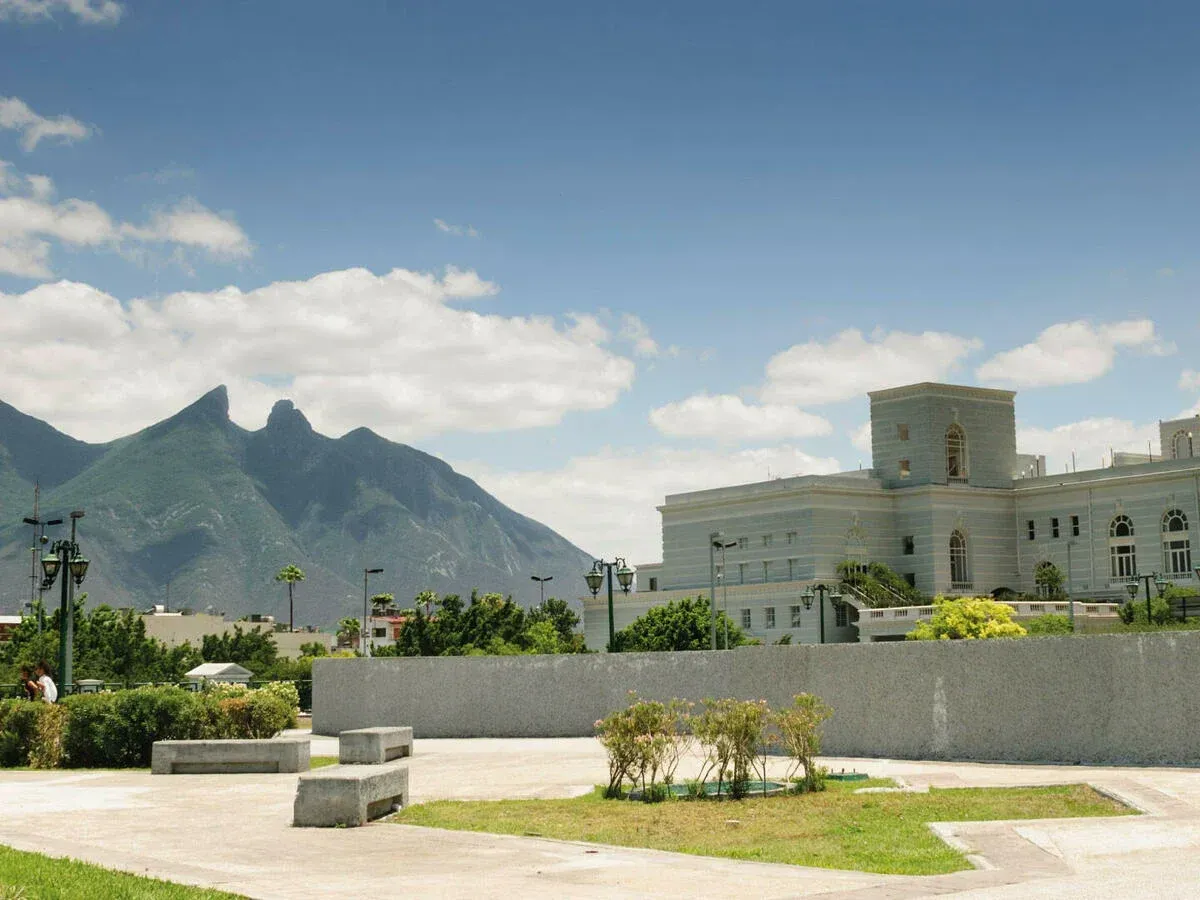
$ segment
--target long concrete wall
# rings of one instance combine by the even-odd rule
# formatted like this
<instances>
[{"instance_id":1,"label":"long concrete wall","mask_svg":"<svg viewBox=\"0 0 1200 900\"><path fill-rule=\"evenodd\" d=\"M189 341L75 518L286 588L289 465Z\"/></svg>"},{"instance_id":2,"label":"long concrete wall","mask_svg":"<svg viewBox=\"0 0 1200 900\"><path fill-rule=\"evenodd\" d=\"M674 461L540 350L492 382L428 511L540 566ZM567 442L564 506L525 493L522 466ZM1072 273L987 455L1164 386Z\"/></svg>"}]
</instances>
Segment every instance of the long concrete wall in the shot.
<instances>
[{"instance_id":1,"label":"long concrete wall","mask_svg":"<svg viewBox=\"0 0 1200 900\"><path fill-rule=\"evenodd\" d=\"M759 647L720 652L562 656L381 659L319 659L314 662L314 731L323 735L366 726L409 725L417 738L591 736L597 719L626 703L628 690L655 699L720 697L763 698L781 706L802 690L822 696L836 711L826 726L826 754L906 758L1200 765L1200 632L990 641Z\"/></svg>"}]
</instances>

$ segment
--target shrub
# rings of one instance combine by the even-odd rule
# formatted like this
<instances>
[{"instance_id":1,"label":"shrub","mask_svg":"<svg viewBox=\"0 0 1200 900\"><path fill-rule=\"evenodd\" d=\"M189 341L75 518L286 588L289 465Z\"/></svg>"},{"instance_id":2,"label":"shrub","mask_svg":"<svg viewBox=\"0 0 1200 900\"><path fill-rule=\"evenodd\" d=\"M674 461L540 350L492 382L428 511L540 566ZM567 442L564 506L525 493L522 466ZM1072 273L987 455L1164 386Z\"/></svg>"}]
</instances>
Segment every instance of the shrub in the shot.
<instances>
[{"instance_id":1,"label":"shrub","mask_svg":"<svg viewBox=\"0 0 1200 900\"><path fill-rule=\"evenodd\" d=\"M822 723L832 716L832 709L819 698L814 695L803 693L795 696L792 706L771 714L770 719L779 732L779 742L794 762L787 776L788 780L792 779L798 771L803 771L802 789L806 791L818 791L824 788L823 770L816 766L814 761L820 750L822 735Z\"/></svg>"},{"instance_id":2,"label":"shrub","mask_svg":"<svg viewBox=\"0 0 1200 900\"><path fill-rule=\"evenodd\" d=\"M272 738L281 732L294 717L296 711L277 696L263 691L250 691L240 696L229 696L216 701L228 726L228 736L235 738Z\"/></svg>"},{"instance_id":3,"label":"shrub","mask_svg":"<svg viewBox=\"0 0 1200 900\"><path fill-rule=\"evenodd\" d=\"M631 703L626 709L617 711L595 723L598 736L609 757L609 783L605 790L605 796L611 798L621 797L626 780L641 787L643 799L652 802L654 798L664 799L669 793L665 788L661 791L651 790L658 784L669 785L673 780L675 770L690 740L684 729L690 705L676 699L666 703L638 699L635 693L631 692Z\"/></svg>"},{"instance_id":4,"label":"shrub","mask_svg":"<svg viewBox=\"0 0 1200 900\"><path fill-rule=\"evenodd\" d=\"M938 597L934 599L935 611L929 622L921 622L905 636L909 640L985 639L1023 637L1027 632L1022 626L1012 621L1013 608L990 598L978 597L942 598Z\"/></svg>"},{"instance_id":5,"label":"shrub","mask_svg":"<svg viewBox=\"0 0 1200 900\"><path fill-rule=\"evenodd\" d=\"M7 700L0 704L0 764L9 767L29 766L35 768L54 768L60 764L63 751L63 727L66 716L65 711L53 704L20 700Z\"/></svg>"},{"instance_id":6,"label":"shrub","mask_svg":"<svg viewBox=\"0 0 1200 900\"><path fill-rule=\"evenodd\" d=\"M701 780L706 780L714 772L718 780L718 797L727 783L731 796L737 799L745 796L756 756L763 743L763 736L769 710L765 700L753 701L741 701L734 699L705 699L703 713L692 719L693 732L707 754Z\"/></svg>"},{"instance_id":7,"label":"shrub","mask_svg":"<svg viewBox=\"0 0 1200 900\"><path fill-rule=\"evenodd\" d=\"M1038 636L1067 635L1074 633L1069 616L1058 614L1046 614L1027 621L1025 627L1029 635Z\"/></svg>"},{"instance_id":8,"label":"shrub","mask_svg":"<svg viewBox=\"0 0 1200 900\"><path fill-rule=\"evenodd\" d=\"M1154 598L1151 602L1150 614L1148 619L1145 598L1140 598L1122 604L1118 609L1118 615L1124 624L1144 625L1148 623L1154 625L1165 625L1171 623L1174 619L1170 602L1162 598Z\"/></svg>"},{"instance_id":9,"label":"shrub","mask_svg":"<svg viewBox=\"0 0 1200 900\"><path fill-rule=\"evenodd\" d=\"M300 705L300 696L296 684L291 681L273 681L262 685L258 690L283 701L289 711L289 715L285 728L294 728L298 727L298 716Z\"/></svg>"},{"instance_id":10,"label":"shrub","mask_svg":"<svg viewBox=\"0 0 1200 900\"><path fill-rule=\"evenodd\" d=\"M112 718L116 700L115 693L76 694L65 698L60 703L68 712L68 720L64 740L64 764L70 767L81 768L103 767L107 762L103 749L110 741L108 735L112 725Z\"/></svg>"}]
</instances>

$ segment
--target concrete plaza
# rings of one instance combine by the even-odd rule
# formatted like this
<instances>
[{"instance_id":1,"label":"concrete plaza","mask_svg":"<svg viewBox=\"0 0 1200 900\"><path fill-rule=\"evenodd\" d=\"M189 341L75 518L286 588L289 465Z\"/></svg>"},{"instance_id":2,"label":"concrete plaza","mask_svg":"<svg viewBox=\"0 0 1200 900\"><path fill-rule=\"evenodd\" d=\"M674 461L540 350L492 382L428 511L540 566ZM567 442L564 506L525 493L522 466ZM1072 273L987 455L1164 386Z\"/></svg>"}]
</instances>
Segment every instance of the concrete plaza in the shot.
<instances>
[{"instance_id":1,"label":"concrete plaza","mask_svg":"<svg viewBox=\"0 0 1200 900\"><path fill-rule=\"evenodd\" d=\"M1141 808L1147 815L1119 818L952 824L938 829L969 850L978 868L944 877L888 876L738 861L520 837L440 831L377 822L360 829L293 829L290 825L296 775L153 776L143 771L7 772L0 774L0 843L21 849L86 860L113 868L265 898L420 896L437 897L762 897L911 898L933 896L972 898L1086 897L1125 898L1155 893L1156 899L1196 897L1200 883L1200 770L1103 768L826 759L826 765L895 778L915 788L1088 782ZM604 751L593 738L419 740L411 764L413 801L573 796L605 779ZM313 755L336 753L336 739L315 737Z\"/></svg>"}]
</instances>

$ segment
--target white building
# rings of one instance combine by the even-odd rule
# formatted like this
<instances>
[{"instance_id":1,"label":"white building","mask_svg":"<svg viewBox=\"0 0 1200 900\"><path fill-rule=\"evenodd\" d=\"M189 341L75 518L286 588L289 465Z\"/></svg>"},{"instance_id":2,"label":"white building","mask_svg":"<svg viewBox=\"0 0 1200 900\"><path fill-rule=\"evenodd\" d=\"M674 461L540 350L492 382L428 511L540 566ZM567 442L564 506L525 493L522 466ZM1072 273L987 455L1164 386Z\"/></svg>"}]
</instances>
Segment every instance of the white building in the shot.
<instances>
[{"instance_id":1,"label":"white building","mask_svg":"<svg viewBox=\"0 0 1200 900\"><path fill-rule=\"evenodd\" d=\"M1064 572L1071 597L1116 603L1127 599L1126 586L1132 576L1158 572L1174 583L1195 584L1190 538L1200 520L1200 439L1200 417L1160 423L1160 455L1120 454L1109 468L1048 475L1044 456L1017 454L1013 391L923 383L870 393L873 468L849 473L787 478L667 496L661 507L663 562L638 566L637 591L614 601L618 631L650 607L684 596L709 595L711 534L735 546L716 551L717 599L750 634L772 642L790 633L794 642L820 641L819 604L806 611L800 594L812 584L838 585L837 565L844 560L885 563L926 595L985 595L1003 589L1034 594L1036 566L1049 561ZM884 637L862 617L863 605L847 594L848 606L825 605L825 641L833 642ZM607 601L604 594L583 599L587 646L598 650L607 644ZM1111 615L1111 607L1089 603L1086 615ZM1042 612L1019 610L1021 617Z\"/></svg>"}]
</instances>

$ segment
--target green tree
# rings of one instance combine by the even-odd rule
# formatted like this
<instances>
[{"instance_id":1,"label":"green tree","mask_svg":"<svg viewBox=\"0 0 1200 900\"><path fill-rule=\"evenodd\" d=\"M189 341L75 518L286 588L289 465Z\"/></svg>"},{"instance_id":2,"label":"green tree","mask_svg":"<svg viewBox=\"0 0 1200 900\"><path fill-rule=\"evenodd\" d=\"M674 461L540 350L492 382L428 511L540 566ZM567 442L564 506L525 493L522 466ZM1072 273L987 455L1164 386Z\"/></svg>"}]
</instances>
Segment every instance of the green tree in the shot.
<instances>
[{"instance_id":1,"label":"green tree","mask_svg":"<svg viewBox=\"0 0 1200 900\"><path fill-rule=\"evenodd\" d=\"M1056 614L1046 614L1026 622L1025 626L1030 636L1072 635L1073 631L1070 618L1066 615Z\"/></svg>"},{"instance_id":2,"label":"green tree","mask_svg":"<svg viewBox=\"0 0 1200 900\"><path fill-rule=\"evenodd\" d=\"M1040 596L1055 600L1065 597L1065 577L1063 572L1055 565L1047 560L1036 564L1034 575L1034 579Z\"/></svg>"},{"instance_id":3,"label":"green tree","mask_svg":"<svg viewBox=\"0 0 1200 900\"><path fill-rule=\"evenodd\" d=\"M391 593L378 593L370 596L370 602L372 615L379 616L389 615L395 611L395 596Z\"/></svg>"},{"instance_id":4,"label":"green tree","mask_svg":"<svg viewBox=\"0 0 1200 900\"><path fill-rule=\"evenodd\" d=\"M344 617L339 621L336 634L339 641L344 641L349 644L353 644L359 635L361 630L361 621L354 617Z\"/></svg>"},{"instance_id":5,"label":"green tree","mask_svg":"<svg viewBox=\"0 0 1200 900\"><path fill-rule=\"evenodd\" d=\"M989 598L975 597L943 598L938 596L934 601L935 610L930 621L920 623L905 636L909 640L988 639L1025 636L1026 631L1022 626L1012 621L1014 611L1012 607Z\"/></svg>"},{"instance_id":6,"label":"green tree","mask_svg":"<svg viewBox=\"0 0 1200 900\"><path fill-rule=\"evenodd\" d=\"M293 595L295 583L305 580L306 576L303 570L293 564L287 564L275 576L275 581L286 583L288 588L289 612L289 618L288 631L294 631L294 610Z\"/></svg>"},{"instance_id":7,"label":"green tree","mask_svg":"<svg viewBox=\"0 0 1200 900\"><path fill-rule=\"evenodd\" d=\"M562 599L550 598L543 604L531 608L526 615L527 628L531 630L535 626L548 621L558 635L558 644L560 648L557 652L572 653L585 652L584 636L579 630L580 616Z\"/></svg>"},{"instance_id":8,"label":"green tree","mask_svg":"<svg viewBox=\"0 0 1200 900\"><path fill-rule=\"evenodd\" d=\"M697 597L672 601L665 605L653 607L615 635L615 650L622 652L647 652L705 650L710 649L711 609L707 598ZM722 635L728 626L730 648L740 646L748 642L743 632L722 612L718 612L717 633Z\"/></svg>"},{"instance_id":9,"label":"green tree","mask_svg":"<svg viewBox=\"0 0 1200 900\"><path fill-rule=\"evenodd\" d=\"M232 633L204 636L201 651L202 659L207 662L232 662L245 667L260 677L264 677L277 663L277 648L272 634L257 628L246 631L236 623Z\"/></svg>"}]
</instances>

